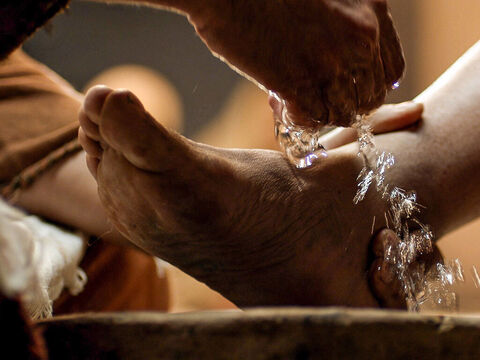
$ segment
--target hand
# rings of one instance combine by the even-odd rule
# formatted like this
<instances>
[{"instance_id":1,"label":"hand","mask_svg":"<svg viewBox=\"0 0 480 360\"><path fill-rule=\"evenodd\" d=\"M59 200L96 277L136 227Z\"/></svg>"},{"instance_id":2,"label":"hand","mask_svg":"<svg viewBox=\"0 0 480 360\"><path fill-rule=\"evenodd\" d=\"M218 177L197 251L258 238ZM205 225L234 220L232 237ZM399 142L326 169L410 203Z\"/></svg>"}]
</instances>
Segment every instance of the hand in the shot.
<instances>
[{"instance_id":1,"label":"hand","mask_svg":"<svg viewBox=\"0 0 480 360\"><path fill-rule=\"evenodd\" d=\"M401 76L404 69L402 50L385 0L287 0L280 2L273 0L259 1L242 1L226 10L225 2L209 9L192 13L190 17L199 34L213 52L217 53L241 72L254 79L266 88L274 92L285 101L289 117L294 124L315 127L325 124L344 126L351 125L357 113L364 114L378 107L383 103L386 93Z\"/></svg>"},{"instance_id":2,"label":"hand","mask_svg":"<svg viewBox=\"0 0 480 360\"><path fill-rule=\"evenodd\" d=\"M372 251L374 259L370 266L369 275L370 288L381 306L389 308L407 309L406 298L399 280L395 275L392 265L386 260L385 253L389 246L395 246L400 241L392 230L386 229L382 229L372 240ZM409 102L393 105L385 105L381 107L374 113L370 119L370 123L375 134L385 133L402 129L414 123L420 119L423 111L423 105L419 103ZM322 137L320 141L327 150L334 149L355 141L356 137L356 131L352 128L338 128L331 131ZM427 270L442 257L437 247L433 245L432 251L421 255L414 260L410 265L412 271L422 268Z\"/></svg>"},{"instance_id":3,"label":"hand","mask_svg":"<svg viewBox=\"0 0 480 360\"><path fill-rule=\"evenodd\" d=\"M380 134L400 130L410 126L420 120L423 112L423 104L410 101L398 104L390 104L381 106L375 113L373 113L369 120L370 125L374 134ZM320 142L324 147L327 150L333 149L355 141L357 137L357 131L353 128L336 128L321 137Z\"/></svg>"},{"instance_id":4,"label":"hand","mask_svg":"<svg viewBox=\"0 0 480 360\"><path fill-rule=\"evenodd\" d=\"M410 101L405 103L384 105L372 114L369 120L370 125L374 134L380 134L403 129L417 122L421 117L424 109L423 104ZM353 128L336 128L321 137L319 141L327 151L347 144L355 141L357 137L357 131ZM284 110L284 105L274 97L270 95L269 101L274 117L280 119Z\"/></svg>"}]
</instances>

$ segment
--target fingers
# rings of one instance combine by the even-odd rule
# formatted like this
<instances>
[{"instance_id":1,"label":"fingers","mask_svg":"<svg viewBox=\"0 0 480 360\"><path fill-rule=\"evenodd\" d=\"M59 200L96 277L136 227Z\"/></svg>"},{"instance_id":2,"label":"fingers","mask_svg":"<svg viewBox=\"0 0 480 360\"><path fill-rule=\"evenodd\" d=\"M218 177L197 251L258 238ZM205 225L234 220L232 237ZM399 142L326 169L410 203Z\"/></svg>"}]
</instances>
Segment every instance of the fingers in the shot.
<instances>
[{"instance_id":1,"label":"fingers","mask_svg":"<svg viewBox=\"0 0 480 360\"><path fill-rule=\"evenodd\" d=\"M361 114L365 114L382 105L385 101L386 91L384 83L384 77L383 66L381 60L379 48L380 47L376 46L373 54L371 55L373 60L369 66L364 66L360 69L356 69L355 73L356 81L356 92L357 100L356 113Z\"/></svg>"},{"instance_id":2,"label":"fingers","mask_svg":"<svg viewBox=\"0 0 480 360\"><path fill-rule=\"evenodd\" d=\"M399 38L394 26L388 7L386 0L371 0L372 5L378 19L380 31L380 49L383 65L385 77L385 85L388 91L402 76L405 68L405 62L401 45Z\"/></svg>"},{"instance_id":3,"label":"fingers","mask_svg":"<svg viewBox=\"0 0 480 360\"><path fill-rule=\"evenodd\" d=\"M424 109L423 104L410 101L398 104L382 105L370 118L370 122L374 134L379 134L399 130L409 126L420 120ZM356 140L357 136L357 131L353 128L337 128L320 137L320 143L328 150L343 146ZM284 106L280 99L272 93L269 97L269 103L275 119L281 119L283 115Z\"/></svg>"},{"instance_id":4,"label":"fingers","mask_svg":"<svg viewBox=\"0 0 480 360\"><path fill-rule=\"evenodd\" d=\"M283 100L284 112L293 124L306 127L319 128L323 125L350 126L355 120L355 114L365 114L381 105L387 93L402 75L405 66L402 49L385 0L364 0L356 2L332 2L329 9L332 13L332 24L336 26L342 35L334 41L330 39L322 39L330 50L329 57L317 55L316 60L306 61L310 64L304 72L299 72L298 76L302 75L302 82L292 81L291 91L277 89ZM342 134L343 139L351 139L351 131L349 136ZM381 132L392 130L377 130Z\"/></svg>"},{"instance_id":5,"label":"fingers","mask_svg":"<svg viewBox=\"0 0 480 360\"><path fill-rule=\"evenodd\" d=\"M360 114L365 114L378 107L384 102L387 92L393 88L403 74L405 64L402 48L388 8L386 0L365 0L360 7L355 10L366 17L371 13L375 18L376 29L377 31L374 38L367 39L363 48L356 43L352 44L352 48L356 48L356 52L352 54L352 60L355 64L354 73L352 74L356 80L357 107L356 112Z\"/></svg>"},{"instance_id":6,"label":"fingers","mask_svg":"<svg viewBox=\"0 0 480 360\"><path fill-rule=\"evenodd\" d=\"M379 134L402 129L411 125L418 121L421 117L424 109L423 104L412 102L406 102L398 104L390 104L380 107L370 118L372 128L375 134Z\"/></svg>"},{"instance_id":7,"label":"fingers","mask_svg":"<svg viewBox=\"0 0 480 360\"><path fill-rule=\"evenodd\" d=\"M374 134L379 134L399 130L411 125L418 121L420 119L423 112L423 104L411 102L404 102L406 103L396 104L384 105L377 110L370 118L370 123ZM352 128L338 128L331 131L320 138L320 143L328 150L330 150L350 143L356 140L357 136L357 131Z\"/></svg>"},{"instance_id":8,"label":"fingers","mask_svg":"<svg viewBox=\"0 0 480 360\"><path fill-rule=\"evenodd\" d=\"M323 145L326 150L330 150L347 144L353 142L357 138L357 133L356 129L352 128L337 128L332 130L320 138L319 142Z\"/></svg>"},{"instance_id":9,"label":"fingers","mask_svg":"<svg viewBox=\"0 0 480 360\"><path fill-rule=\"evenodd\" d=\"M274 118L284 122L284 120L293 125L302 127L309 128L313 131L323 128L324 124L320 122L314 120L303 113L300 109L296 104L286 101L282 100L279 96L272 92L270 92L269 97L269 104L273 112ZM326 112L325 108L321 111Z\"/></svg>"},{"instance_id":10,"label":"fingers","mask_svg":"<svg viewBox=\"0 0 480 360\"><path fill-rule=\"evenodd\" d=\"M269 104L273 112L275 118L280 118L278 117L282 115L281 114L283 106L280 99L275 93L271 92L270 93L268 99Z\"/></svg>"}]
</instances>

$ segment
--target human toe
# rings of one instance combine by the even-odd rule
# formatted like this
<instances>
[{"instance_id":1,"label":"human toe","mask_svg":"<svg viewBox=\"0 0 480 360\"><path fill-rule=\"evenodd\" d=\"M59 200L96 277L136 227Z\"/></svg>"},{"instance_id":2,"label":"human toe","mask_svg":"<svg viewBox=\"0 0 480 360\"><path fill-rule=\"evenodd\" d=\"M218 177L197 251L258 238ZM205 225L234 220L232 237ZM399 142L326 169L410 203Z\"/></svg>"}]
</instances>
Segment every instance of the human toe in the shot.
<instances>
[{"instance_id":1,"label":"human toe","mask_svg":"<svg viewBox=\"0 0 480 360\"><path fill-rule=\"evenodd\" d=\"M100 133L101 138L110 146L119 152L130 162L138 168L151 171L160 171L170 163L174 162L184 155L183 143L178 135L171 133L160 124L148 113L135 95L128 90L120 89L110 92L106 98L101 112Z\"/></svg>"},{"instance_id":2,"label":"human toe","mask_svg":"<svg viewBox=\"0 0 480 360\"><path fill-rule=\"evenodd\" d=\"M80 127L83 131L85 135L92 139L94 141L100 141L100 135L98 125L91 120L90 119L85 112L83 108L79 110L79 113L78 118Z\"/></svg>"},{"instance_id":3,"label":"human toe","mask_svg":"<svg viewBox=\"0 0 480 360\"><path fill-rule=\"evenodd\" d=\"M100 160L96 157L91 156L87 153L86 157L86 161L87 167L90 172L95 179L97 179L98 165L99 167Z\"/></svg>"},{"instance_id":4,"label":"human toe","mask_svg":"<svg viewBox=\"0 0 480 360\"><path fill-rule=\"evenodd\" d=\"M106 99L111 92L115 91L110 88L103 85L98 85L89 89L86 94L83 103L81 111L85 113L89 120L98 125L100 121L100 115Z\"/></svg>"},{"instance_id":5,"label":"human toe","mask_svg":"<svg viewBox=\"0 0 480 360\"><path fill-rule=\"evenodd\" d=\"M95 158L100 158L102 154L103 151L101 146L98 142L93 140L93 139L86 135L85 131L81 128L79 128L78 135L78 140L80 144L87 154Z\"/></svg>"}]
</instances>

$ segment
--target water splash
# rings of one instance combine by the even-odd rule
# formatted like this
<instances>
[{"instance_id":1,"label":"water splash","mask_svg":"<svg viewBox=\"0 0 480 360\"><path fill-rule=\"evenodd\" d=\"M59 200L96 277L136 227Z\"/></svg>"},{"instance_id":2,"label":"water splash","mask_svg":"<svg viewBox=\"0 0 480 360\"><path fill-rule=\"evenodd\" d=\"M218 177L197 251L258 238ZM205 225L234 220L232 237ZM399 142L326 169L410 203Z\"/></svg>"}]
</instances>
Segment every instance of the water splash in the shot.
<instances>
[{"instance_id":1,"label":"water splash","mask_svg":"<svg viewBox=\"0 0 480 360\"><path fill-rule=\"evenodd\" d=\"M392 153L381 152L376 149L372 132L365 117L358 117L356 125L358 133L359 154L364 160L364 166L357 179L357 192L352 202L356 204L363 200L371 186L375 183L375 189L386 202L388 209L388 215L392 228L400 241L388 243L384 251L384 261L390 264L396 278L400 281L401 287L406 299L407 306L410 311L432 310L437 311L455 311L458 307L457 297L454 288L455 283L464 281L464 271L458 258L445 264L437 263L427 269L424 264L416 261L419 257L433 253L434 234L428 225L422 223L417 218L424 207L417 202L417 195L415 191L408 191L387 183L386 178L387 171L395 165L395 159Z\"/></svg>"},{"instance_id":2,"label":"water splash","mask_svg":"<svg viewBox=\"0 0 480 360\"><path fill-rule=\"evenodd\" d=\"M471 270L473 279L474 280L474 284L476 288L480 288L480 277L476 267L473 265Z\"/></svg>"},{"instance_id":3,"label":"water splash","mask_svg":"<svg viewBox=\"0 0 480 360\"><path fill-rule=\"evenodd\" d=\"M281 119L275 119L275 136L281 148L291 163L292 163L298 168L307 168L313 165L315 162L327 157L327 152L320 142L320 138L324 133L321 129L315 130L295 125L290 119L286 110L286 106L284 106L281 116Z\"/></svg>"},{"instance_id":4,"label":"water splash","mask_svg":"<svg viewBox=\"0 0 480 360\"><path fill-rule=\"evenodd\" d=\"M398 88L399 88L400 84L400 82L398 81L394 83L393 82L391 89L394 90Z\"/></svg>"},{"instance_id":5,"label":"water splash","mask_svg":"<svg viewBox=\"0 0 480 360\"><path fill-rule=\"evenodd\" d=\"M385 214L385 220L388 228L390 223L400 241L388 245L384 252L384 260L390 264L395 276L400 282L409 311L454 311L458 309L458 298L454 288L456 283L465 281L464 272L461 262L457 259L452 260L445 264L438 263L426 268L422 262L417 262L418 257L433 253L434 234L430 227L418 220L421 210L426 208L417 202L417 195L415 191L403 189L386 183L386 174L395 164L395 157L392 153L378 151L374 142L374 137L366 116L358 116L356 125L358 134L359 154L364 160L364 166L357 178L357 191L353 201L356 205L363 200L371 186L375 183L375 189L386 202L388 210ZM275 119L275 134L280 146L289 160L298 168L308 168L321 159L327 157L327 152L320 142L322 131L296 126L289 118L284 105L281 119ZM476 288L480 288L480 276L474 265L471 271ZM395 83L392 88L397 89L400 83ZM372 231L375 223L374 219Z\"/></svg>"}]
</instances>

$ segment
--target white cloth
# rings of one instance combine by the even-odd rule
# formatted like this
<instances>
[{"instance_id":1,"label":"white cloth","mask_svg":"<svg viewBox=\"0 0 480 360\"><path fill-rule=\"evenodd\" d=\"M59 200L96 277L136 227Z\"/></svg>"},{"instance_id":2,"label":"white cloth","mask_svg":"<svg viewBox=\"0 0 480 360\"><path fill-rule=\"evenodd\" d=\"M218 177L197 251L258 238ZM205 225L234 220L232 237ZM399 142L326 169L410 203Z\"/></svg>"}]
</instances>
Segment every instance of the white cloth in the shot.
<instances>
[{"instance_id":1,"label":"white cloth","mask_svg":"<svg viewBox=\"0 0 480 360\"><path fill-rule=\"evenodd\" d=\"M0 199L0 291L10 297L21 295L25 308L33 319L50 317L52 313L52 303L59 295L66 287L73 296L82 291L87 279L86 274L78 267L84 253L84 243L79 235L73 234L43 221L37 217L28 215L17 209Z\"/></svg>"}]
</instances>

